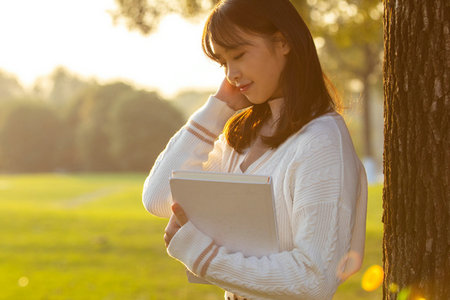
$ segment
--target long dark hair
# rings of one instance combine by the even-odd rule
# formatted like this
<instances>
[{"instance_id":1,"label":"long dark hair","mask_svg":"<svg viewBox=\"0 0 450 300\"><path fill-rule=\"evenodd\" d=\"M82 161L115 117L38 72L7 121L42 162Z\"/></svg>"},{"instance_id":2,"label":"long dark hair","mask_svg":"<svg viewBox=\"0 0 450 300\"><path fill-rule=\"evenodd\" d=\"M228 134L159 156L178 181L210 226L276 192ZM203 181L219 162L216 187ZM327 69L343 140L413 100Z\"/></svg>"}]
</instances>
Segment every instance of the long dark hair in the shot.
<instances>
[{"instance_id":1,"label":"long dark hair","mask_svg":"<svg viewBox=\"0 0 450 300\"><path fill-rule=\"evenodd\" d=\"M274 136L262 138L263 142L272 148L276 148L290 136L301 129L307 123L313 119L328 112L338 110L337 100L333 100L332 94L337 97L334 87L322 71L312 36L307 26L293 5L287 0L222 0L216 5L206 22L203 33L202 44L203 50L207 56L214 60L219 61L212 48L212 42L227 48L232 48L245 43L236 31L236 27L247 32L253 33L268 37L277 32L282 33L290 47L285 66L280 78L283 91L284 105ZM254 105L231 118L226 125L224 131L227 141L236 151L241 152L251 144L265 120L270 117L270 106L266 103Z\"/></svg>"}]
</instances>

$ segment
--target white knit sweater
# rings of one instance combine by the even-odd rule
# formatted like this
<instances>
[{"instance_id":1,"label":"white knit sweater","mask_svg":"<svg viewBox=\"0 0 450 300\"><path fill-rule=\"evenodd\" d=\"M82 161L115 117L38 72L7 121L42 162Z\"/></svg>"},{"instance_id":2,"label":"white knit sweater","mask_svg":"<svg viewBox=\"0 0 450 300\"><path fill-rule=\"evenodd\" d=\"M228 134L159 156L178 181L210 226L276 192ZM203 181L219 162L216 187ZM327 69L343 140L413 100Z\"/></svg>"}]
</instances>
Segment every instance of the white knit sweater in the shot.
<instances>
[{"instance_id":1,"label":"white knit sweater","mask_svg":"<svg viewBox=\"0 0 450 300\"><path fill-rule=\"evenodd\" d=\"M248 167L245 174L272 175L275 196L280 252L264 257L246 257L239 253L231 253L225 248L215 244L213 239L199 231L191 222L186 223L174 236L168 248L168 253L186 265L193 273L226 290L251 299L331 299L343 277L359 269L364 252L367 188L365 171L356 154L343 118L338 113L330 113L313 120L275 149L269 150ZM211 96L205 105L192 115L186 125L175 134L157 160L144 184L143 202L148 212L161 217L170 217L172 200L168 180L172 170L181 169L242 173L239 166L245 157L245 153L240 155L229 146L221 133L225 123L235 112L223 102ZM338 270L338 265L345 269L344 274Z\"/></svg>"}]
</instances>

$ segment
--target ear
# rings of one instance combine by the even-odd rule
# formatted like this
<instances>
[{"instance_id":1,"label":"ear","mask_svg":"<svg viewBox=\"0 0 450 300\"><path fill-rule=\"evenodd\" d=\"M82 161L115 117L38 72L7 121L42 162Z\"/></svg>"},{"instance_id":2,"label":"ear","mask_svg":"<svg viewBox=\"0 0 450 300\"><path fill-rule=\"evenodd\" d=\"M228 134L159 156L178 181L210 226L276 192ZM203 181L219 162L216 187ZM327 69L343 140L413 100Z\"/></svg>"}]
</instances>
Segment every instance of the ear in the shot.
<instances>
[{"instance_id":1,"label":"ear","mask_svg":"<svg viewBox=\"0 0 450 300\"><path fill-rule=\"evenodd\" d=\"M283 55L287 55L290 51L291 49L289 44L285 37L281 32L277 31L273 36L273 40L277 48L279 48L279 49Z\"/></svg>"}]
</instances>

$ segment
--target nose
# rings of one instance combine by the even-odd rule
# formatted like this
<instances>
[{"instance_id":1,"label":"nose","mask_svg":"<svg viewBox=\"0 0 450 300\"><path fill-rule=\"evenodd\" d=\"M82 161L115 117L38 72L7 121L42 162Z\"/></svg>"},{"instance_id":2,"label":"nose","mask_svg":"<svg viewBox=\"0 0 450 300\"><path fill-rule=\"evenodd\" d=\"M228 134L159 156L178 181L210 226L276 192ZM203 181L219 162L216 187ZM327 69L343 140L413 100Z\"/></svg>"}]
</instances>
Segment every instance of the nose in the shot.
<instances>
[{"instance_id":1,"label":"nose","mask_svg":"<svg viewBox=\"0 0 450 300\"><path fill-rule=\"evenodd\" d=\"M235 85L238 83L241 76L241 73L237 67L231 64L229 64L226 69L226 76L228 80L231 84Z\"/></svg>"}]
</instances>

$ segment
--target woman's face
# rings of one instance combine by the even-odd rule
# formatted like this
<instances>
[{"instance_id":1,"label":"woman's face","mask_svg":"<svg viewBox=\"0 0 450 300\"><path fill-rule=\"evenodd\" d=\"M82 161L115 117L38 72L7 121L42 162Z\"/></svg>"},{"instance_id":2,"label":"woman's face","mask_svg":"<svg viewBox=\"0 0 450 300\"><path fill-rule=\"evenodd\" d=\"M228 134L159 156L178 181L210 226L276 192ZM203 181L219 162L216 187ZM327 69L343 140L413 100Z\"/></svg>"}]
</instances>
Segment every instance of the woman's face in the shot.
<instances>
[{"instance_id":1,"label":"woman's face","mask_svg":"<svg viewBox=\"0 0 450 300\"><path fill-rule=\"evenodd\" d=\"M241 93L246 96L249 101L254 104L260 104L272 99L282 97L282 89L280 85L280 77L286 63L287 55L290 49L281 33L277 33L271 38L239 31L239 35L246 44L233 48L225 48L213 42L214 53L225 69L226 77L231 84L239 88Z\"/></svg>"}]
</instances>

